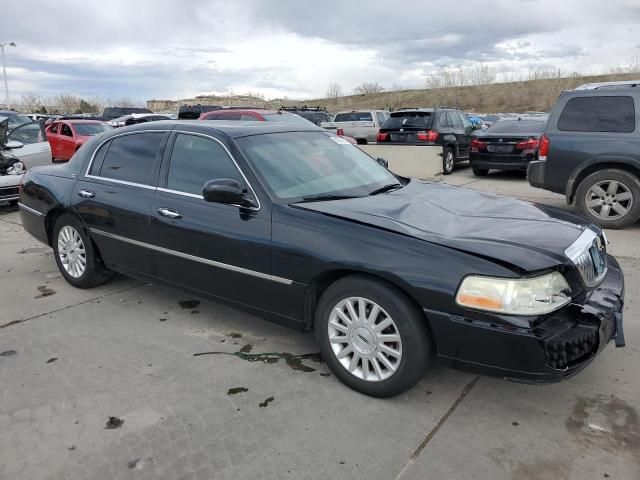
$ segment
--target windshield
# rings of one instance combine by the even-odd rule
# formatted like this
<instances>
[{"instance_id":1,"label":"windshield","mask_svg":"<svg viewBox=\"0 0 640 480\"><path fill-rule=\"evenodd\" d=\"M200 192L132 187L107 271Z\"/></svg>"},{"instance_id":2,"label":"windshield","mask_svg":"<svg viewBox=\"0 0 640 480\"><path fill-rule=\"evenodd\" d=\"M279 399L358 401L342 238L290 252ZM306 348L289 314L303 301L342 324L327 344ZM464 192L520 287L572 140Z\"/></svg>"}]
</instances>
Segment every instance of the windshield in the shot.
<instances>
[{"instance_id":1,"label":"windshield","mask_svg":"<svg viewBox=\"0 0 640 480\"><path fill-rule=\"evenodd\" d=\"M317 196L365 196L382 186L399 183L396 177L366 154L340 137L320 132L285 132L250 136L237 139L237 143L253 167L274 195L283 200L294 201Z\"/></svg>"},{"instance_id":2,"label":"windshield","mask_svg":"<svg viewBox=\"0 0 640 480\"><path fill-rule=\"evenodd\" d=\"M426 129L431 128L433 121L433 117L431 112L419 112L400 112L392 113L390 117L386 120L382 126L383 129L393 129L407 127L414 127Z\"/></svg>"},{"instance_id":3,"label":"windshield","mask_svg":"<svg viewBox=\"0 0 640 480\"><path fill-rule=\"evenodd\" d=\"M346 112L344 113L339 113L334 117L334 122L359 121L374 121L370 112Z\"/></svg>"},{"instance_id":4,"label":"windshield","mask_svg":"<svg viewBox=\"0 0 640 480\"><path fill-rule=\"evenodd\" d=\"M513 133L517 134L522 133L542 133L545 123L544 121L530 120L503 120L498 122L497 122L488 128L484 133L487 134L509 134Z\"/></svg>"},{"instance_id":5,"label":"windshield","mask_svg":"<svg viewBox=\"0 0 640 480\"><path fill-rule=\"evenodd\" d=\"M104 132L113 129L109 125L100 123L101 124L74 124L74 127L79 136L91 136L100 134Z\"/></svg>"},{"instance_id":6,"label":"windshield","mask_svg":"<svg viewBox=\"0 0 640 480\"><path fill-rule=\"evenodd\" d=\"M42 124L35 122L31 122L18 127L7 136L8 140L13 140L18 141L26 145L30 145L30 144L46 142L46 136L43 132Z\"/></svg>"},{"instance_id":7,"label":"windshield","mask_svg":"<svg viewBox=\"0 0 640 480\"><path fill-rule=\"evenodd\" d=\"M280 113L268 114L262 114L265 120L266 121L277 122L281 122L300 125L309 126L309 121L295 114L284 112Z\"/></svg>"},{"instance_id":8,"label":"windshield","mask_svg":"<svg viewBox=\"0 0 640 480\"><path fill-rule=\"evenodd\" d=\"M12 114L0 113L1 116L5 116L8 120L8 130L12 130L21 125L28 123L32 123L32 119L22 114Z\"/></svg>"}]
</instances>

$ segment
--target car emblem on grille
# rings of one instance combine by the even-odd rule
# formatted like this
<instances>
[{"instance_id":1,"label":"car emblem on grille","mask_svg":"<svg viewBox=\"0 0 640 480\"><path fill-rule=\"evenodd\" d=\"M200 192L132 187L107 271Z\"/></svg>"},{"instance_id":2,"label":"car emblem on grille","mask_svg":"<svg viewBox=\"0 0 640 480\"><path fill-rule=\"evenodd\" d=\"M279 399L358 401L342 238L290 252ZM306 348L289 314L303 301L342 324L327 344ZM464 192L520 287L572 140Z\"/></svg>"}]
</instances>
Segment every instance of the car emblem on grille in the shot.
<instances>
[{"instance_id":1,"label":"car emblem on grille","mask_svg":"<svg viewBox=\"0 0 640 480\"><path fill-rule=\"evenodd\" d=\"M402 128L398 131L403 132L404 132L404 129Z\"/></svg>"},{"instance_id":2,"label":"car emblem on grille","mask_svg":"<svg viewBox=\"0 0 640 480\"><path fill-rule=\"evenodd\" d=\"M501 139L498 139L498 142L503 142L503 139L499 138Z\"/></svg>"}]
</instances>

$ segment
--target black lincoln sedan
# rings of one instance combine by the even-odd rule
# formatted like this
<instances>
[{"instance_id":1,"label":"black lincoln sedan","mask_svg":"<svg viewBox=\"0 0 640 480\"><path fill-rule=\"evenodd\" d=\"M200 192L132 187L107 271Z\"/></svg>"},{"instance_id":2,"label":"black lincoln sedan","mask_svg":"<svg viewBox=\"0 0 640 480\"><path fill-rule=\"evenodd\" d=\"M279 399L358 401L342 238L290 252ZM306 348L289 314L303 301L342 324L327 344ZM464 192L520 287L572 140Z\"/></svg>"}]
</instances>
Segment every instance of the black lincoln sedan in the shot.
<instances>
[{"instance_id":1,"label":"black lincoln sedan","mask_svg":"<svg viewBox=\"0 0 640 480\"><path fill-rule=\"evenodd\" d=\"M505 119L498 121L472 139L470 147L470 163L475 176L486 176L490 169L526 171L530 162L536 158L539 145L539 141L546 123L546 117L520 117L522 118Z\"/></svg>"},{"instance_id":2,"label":"black lincoln sedan","mask_svg":"<svg viewBox=\"0 0 640 480\"><path fill-rule=\"evenodd\" d=\"M433 360L514 380L540 383L558 381L583 369L613 338L622 347L623 274L616 260L606 252L606 240L600 228L573 214L560 210L446 185L399 177L340 137L312 126L259 122L183 122L163 121L123 128L89 140L67 164L30 169L24 177L19 205L25 230L52 247L61 273L70 284L85 289L107 281L114 271L246 309L262 317L304 331L314 330L322 355L337 377L349 386L370 396L392 396L415 385Z\"/></svg>"}]
</instances>

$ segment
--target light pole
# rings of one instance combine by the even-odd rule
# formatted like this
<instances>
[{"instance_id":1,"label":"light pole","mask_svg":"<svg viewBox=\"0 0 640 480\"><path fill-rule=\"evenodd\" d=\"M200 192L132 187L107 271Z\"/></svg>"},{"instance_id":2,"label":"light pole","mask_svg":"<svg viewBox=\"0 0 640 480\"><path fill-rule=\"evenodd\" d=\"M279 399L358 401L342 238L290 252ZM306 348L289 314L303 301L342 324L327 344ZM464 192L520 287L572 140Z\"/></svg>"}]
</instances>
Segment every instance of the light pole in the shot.
<instances>
[{"instance_id":1,"label":"light pole","mask_svg":"<svg viewBox=\"0 0 640 480\"><path fill-rule=\"evenodd\" d=\"M4 81L5 88L6 108L9 109L11 108L9 97L8 83L7 78L5 61L4 52L4 48L7 46L16 47L16 42L9 42L7 43L0 43L0 49L2 62Z\"/></svg>"}]
</instances>

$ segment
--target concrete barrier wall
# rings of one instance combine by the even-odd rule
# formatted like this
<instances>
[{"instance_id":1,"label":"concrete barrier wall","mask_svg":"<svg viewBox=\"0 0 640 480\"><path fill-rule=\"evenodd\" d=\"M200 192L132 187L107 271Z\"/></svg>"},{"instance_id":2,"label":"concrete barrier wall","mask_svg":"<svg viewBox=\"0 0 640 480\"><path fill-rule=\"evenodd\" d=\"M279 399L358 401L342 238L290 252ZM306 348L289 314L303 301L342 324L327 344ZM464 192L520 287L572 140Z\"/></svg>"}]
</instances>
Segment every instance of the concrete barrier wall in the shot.
<instances>
[{"instance_id":1,"label":"concrete barrier wall","mask_svg":"<svg viewBox=\"0 0 640 480\"><path fill-rule=\"evenodd\" d=\"M406 177L410 177L428 180L436 180L442 173L442 147L436 146L414 146L392 145L358 145L361 149L374 158L381 157L387 160L389 164L389 169L393 172Z\"/></svg>"}]
</instances>

